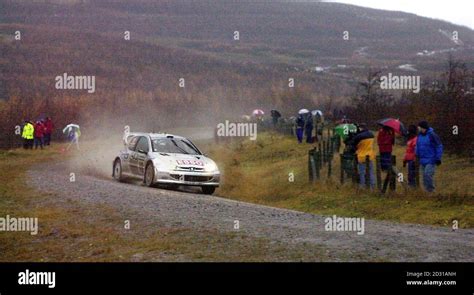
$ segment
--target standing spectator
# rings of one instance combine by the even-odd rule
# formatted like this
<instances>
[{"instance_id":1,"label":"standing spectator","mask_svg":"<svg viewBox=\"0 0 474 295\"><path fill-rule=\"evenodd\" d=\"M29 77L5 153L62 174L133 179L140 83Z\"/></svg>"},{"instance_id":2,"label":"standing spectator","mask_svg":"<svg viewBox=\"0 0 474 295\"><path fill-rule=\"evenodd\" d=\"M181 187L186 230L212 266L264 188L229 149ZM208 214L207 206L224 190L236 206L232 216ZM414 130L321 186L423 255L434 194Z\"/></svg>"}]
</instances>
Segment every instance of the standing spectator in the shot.
<instances>
[{"instance_id":1,"label":"standing spectator","mask_svg":"<svg viewBox=\"0 0 474 295\"><path fill-rule=\"evenodd\" d=\"M374 142L374 137L373 132L369 131L366 124L363 123L359 125L359 132L353 139L353 145L355 146L358 163L358 168L360 183L360 187L364 187L366 184L366 161L367 155L369 158L369 182L372 189L375 187L375 177L374 166L375 154L373 146Z\"/></svg>"},{"instance_id":2,"label":"standing spectator","mask_svg":"<svg viewBox=\"0 0 474 295\"><path fill-rule=\"evenodd\" d=\"M81 136L80 127L79 125L70 123L72 124L67 125L63 130L63 133L67 134L68 140L70 140L70 144L66 147L66 150L70 150L69 149L74 143L76 146L77 150L80 150L79 145L79 137Z\"/></svg>"},{"instance_id":3,"label":"standing spectator","mask_svg":"<svg viewBox=\"0 0 474 295\"><path fill-rule=\"evenodd\" d=\"M408 185L412 187L416 187L416 179L415 162L416 158L415 151L417 140L417 127L414 125L410 125L408 128L408 138L406 151L403 162L403 167L409 166L408 167Z\"/></svg>"},{"instance_id":4,"label":"standing spectator","mask_svg":"<svg viewBox=\"0 0 474 295\"><path fill-rule=\"evenodd\" d=\"M277 125L278 121L281 116L281 113L279 111L275 110L271 110L271 114L273 126L275 128Z\"/></svg>"},{"instance_id":5,"label":"standing spectator","mask_svg":"<svg viewBox=\"0 0 474 295\"><path fill-rule=\"evenodd\" d=\"M427 121L421 121L418 125L419 129L419 133L417 139L415 151L416 156L419 158L419 161L422 168L423 178L423 182L425 189L429 192L433 192L435 188L434 181L435 167L441 165L441 160L443 153L443 146L439 137L429 125Z\"/></svg>"},{"instance_id":6,"label":"standing spectator","mask_svg":"<svg viewBox=\"0 0 474 295\"><path fill-rule=\"evenodd\" d=\"M38 148L38 144L43 150L43 145L44 141L43 137L44 137L45 128L42 122L41 121L37 121L34 126L34 145L36 150Z\"/></svg>"},{"instance_id":7,"label":"standing spectator","mask_svg":"<svg viewBox=\"0 0 474 295\"><path fill-rule=\"evenodd\" d=\"M313 125L313 117L311 113L312 112L306 113L305 126L306 142L308 143L312 143L313 141L312 137Z\"/></svg>"},{"instance_id":8,"label":"standing spectator","mask_svg":"<svg viewBox=\"0 0 474 295\"><path fill-rule=\"evenodd\" d=\"M30 121L26 120L25 121L22 132L22 137L24 141L23 147L26 149L33 148L34 130L34 126Z\"/></svg>"},{"instance_id":9,"label":"standing spectator","mask_svg":"<svg viewBox=\"0 0 474 295\"><path fill-rule=\"evenodd\" d=\"M381 169L384 171L388 170L391 166L391 160L392 156L393 146L395 142L395 137L394 130L390 127L386 126L382 126L379 130L377 137L377 142L379 149L381 165Z\"/></svg>"},{"instance_id":10,"label":"standing spectator","mask_svg":"<svg viewBox=\"0 0 474 295\"><path fill-rule=\"evenodd\" d=\"M303 115L299 114L296 119L296 134L298 142L298 143L302 143L304 130L305 125L305 121L303 117Z\"/></svg>"},{"instance_id":11,"label":"standing spectator","mask_svg":"<svg viewBox=\"0 0 474 295\"><path fill-rule=\"evenodd\" d=\"M44 139L44 145L49 147L51 139L51 135L53 131L54 125L50 117L47 117L44 123L45 128Z\"/></svg>"}]
</instances>

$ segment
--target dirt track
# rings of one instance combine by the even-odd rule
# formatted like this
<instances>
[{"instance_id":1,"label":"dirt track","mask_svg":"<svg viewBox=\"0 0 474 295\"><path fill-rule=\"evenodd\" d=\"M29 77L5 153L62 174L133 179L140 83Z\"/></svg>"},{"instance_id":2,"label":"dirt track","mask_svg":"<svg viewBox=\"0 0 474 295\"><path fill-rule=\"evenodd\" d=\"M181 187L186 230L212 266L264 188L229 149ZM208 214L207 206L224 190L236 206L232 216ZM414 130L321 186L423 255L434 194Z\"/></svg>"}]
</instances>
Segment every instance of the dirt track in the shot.
<instances>
[{"instance_id":1,"label":"dirt track","mask_svg":"<svg viewBox=\"0 0 474 295\"><path fill-rule=\"evenodd\" d=\"M140 212L140 217L159 221L171 227L181 227L192 228L197 231L208 230L216 230L224 233L235 232L234 221L238 220L240 224L239 232L251 237L262 238L291 247L322 248L329 257L323 260L341 261L474 261L474 230L464 230L452 231L451 229L417 225L405 225L387 222L365 220L365 235L359 235L355 232L325 232L324 216L309 214L234 201L215 196L208 196L196 192L155 189L142 186L140 182L119 183L112 180L110 176L96 174L78 167L73 163L64 162L33 168L28 174L34 187L43 191L53 192L63 200L72 199L91 204L106 204L117 209L125 215ZM76 182L70 182L68 175L72 172L76 172ZM43 172L46 167L50 173L34 173L41 168Z\"/></svg>"}]
</instances>

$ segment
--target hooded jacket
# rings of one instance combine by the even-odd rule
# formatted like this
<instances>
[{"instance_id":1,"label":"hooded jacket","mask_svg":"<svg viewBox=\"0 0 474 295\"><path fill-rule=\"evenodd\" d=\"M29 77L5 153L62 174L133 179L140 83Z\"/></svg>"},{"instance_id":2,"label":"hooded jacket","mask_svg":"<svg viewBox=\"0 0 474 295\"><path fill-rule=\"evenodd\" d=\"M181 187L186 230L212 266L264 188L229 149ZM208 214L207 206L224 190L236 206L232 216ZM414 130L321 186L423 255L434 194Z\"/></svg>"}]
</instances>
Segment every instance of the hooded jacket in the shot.
<instances>
[{"instance_id":1,"label":"hooded jacket","mask_svg":"<svg viewBox=\"0 0 474 295\"><path fill-rule=\"evenodd\" d=\"M404 157L404 161L411 161L415 160L415 151L417 140L417 136L414 136L414 137L410 139L407 141L407 145L406 152Z\"/></svg>"},{"instance_id":2,"label":"hooded jacket","mask_svg":"<svg viewBox=\"0 0 474 295\"><path fill-rule=\"evenodd\" d=\"M368 130L365 130L356 135L353 140L356 150L357 158L359 163L365 163L366 157L367 155L371 161L375 160L375 153L373 147L374 140L374 136L373 133Z\"/></svg>"},{"instance_id":3,"label":"hooded jacket","mask_svg":"<svg viewBox=\"0 0 474 295\"><path fill-rule=\"evenodd\" d=\"M34 137L38 137L39 138L44 136L45 127L44 126L42 123L36 123L34 126Z\"/></svg>"},{"instance_id":4,"label":"hooded jacket","mask_svg":"<svg viewBox=\"0 0 474 295\"><path fill-rule=\"evenodd\" d=\"M29 122L24 125L22 133L22 138L27 139L33 139L34 137L34 127L32 123Z\"/></svg>"},{"instance_id":5,"label":"hooded jacket","mask_svg":"<svg viewBox=\"0 0 474 295\"><path fill-rule=\"evenodd\" d=\"M438 161L440 161L443 153L443 146L439 137L434 131L433 128L430 127L425 134L421 133L418 134L415 151L416 155L419 159L421 165L434 164Z\"/></svg>"}]
</instances>

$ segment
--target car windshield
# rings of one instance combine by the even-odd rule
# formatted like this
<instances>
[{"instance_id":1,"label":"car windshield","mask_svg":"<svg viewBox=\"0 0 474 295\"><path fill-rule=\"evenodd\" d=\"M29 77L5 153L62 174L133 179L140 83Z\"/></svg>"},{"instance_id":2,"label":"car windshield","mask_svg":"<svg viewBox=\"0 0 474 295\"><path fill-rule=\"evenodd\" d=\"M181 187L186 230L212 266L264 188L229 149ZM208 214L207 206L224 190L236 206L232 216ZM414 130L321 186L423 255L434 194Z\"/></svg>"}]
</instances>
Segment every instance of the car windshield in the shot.
<instances>
[{"instance_id":1,"label":"car windshield","mask_svg":"<svg viewBox=\"0 0 474 295\"><path fill-rule=\"evenodd\" d=\"M152 140L153 152L166 153L177 153L184 154L199 155L201 154L197 148L190 142L184 139L172 138L154 138Z\"/></svg>"}]
</instances>

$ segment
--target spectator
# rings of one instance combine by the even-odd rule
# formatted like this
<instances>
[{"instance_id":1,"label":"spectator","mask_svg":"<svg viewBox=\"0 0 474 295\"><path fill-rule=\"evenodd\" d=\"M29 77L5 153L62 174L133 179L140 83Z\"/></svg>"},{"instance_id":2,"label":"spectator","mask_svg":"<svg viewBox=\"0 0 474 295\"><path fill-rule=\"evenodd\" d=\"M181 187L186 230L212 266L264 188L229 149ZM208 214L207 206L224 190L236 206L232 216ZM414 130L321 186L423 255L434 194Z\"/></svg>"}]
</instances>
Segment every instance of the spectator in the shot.
<instances>
[{"instance_id":1,"label":"spectator","mask_svg":"<svg viewBox=\"0 0 474 295\"><path fill-rule=\"evenodd\" d=\"M50 117L47 117L44 123L45 128L44 139L44 145L49 147L51 139L51 135L53 131L54 125Z\"/></svg>"},{"instance_id":2,"label":"spectator","mask_svg":"<svg viewBox=\"0 0 474 295\"><path fill-rule=\"evenodd\" d=\"M72 124L72 123L68 125L63 129L63 133L67 134L68 140L70 140L70 142L66 149L67 151L74 143L76 146L77 150L80 150L79 145L79 138L81 135L80 126L76 124Z\"/></svg>"},{"instance_id":3,"label":"spectator","mask_svg":"<svg viewBox=\"0 0 474 295\"><path fill-rule=\"evenodd\" d=\"M43 150L43 140L45 129L45 128L41 121L37 121L34 126L34 145L36 150L38 148L38 144Z\"/></svg>"},{"instance_id":4,"label":"spectator","mask_svg":"<svg viewBox=\"0 0 474 295\"><path fill-rule=\"evenodd\" d=\"M297 116L296 121L296 134L298 142L298 143L302 143L304 130L305 125L305 121L302 114L301 116L301 114Z\"/></svg>"},{"instance_id":5,"label":"spectator","mask_svg":"<svg viewBox=\"0 0 474 295\"><path fill-rule=\"evenodd\" d=\"M369 131L366 124L359 124L359 133L354 137L353 142L354 147L355 145L358 164L358 169L360 182L360 186L363 187L366 185L366 159L368 155L369 161L369 180L370 188L374 189L375 185L375 178L374 167L375 153L373 148L374 138L373 132Z\"/></svg>"},{"instance_id":6,"label":"spectator","mask_svg":"<svg viewBox=\"0 0 474 295\"><path fill-rule=\"evenodd\" d=\"M386 126L382 126L379 130L377 137L377 142L379 149L381 165L381 169L384 171L388 170L392 164L391 160L392 156L393 146L395 142L395 137L394 130L390 127Z\"/></svg>"},{"instance_id":7,"label":"spectator","mask_svg":"<svg viewBox=\"0 0 474 295\"><path fill-rule=\"evenodd\" d=\"M273 127L276 127L279 119L281 117L281 113L279 111L275 110L271 110L271 115L272 119Z\"/></svg>"},{"instance_id":8,"label":"spectator","mask_svg":"<svg viewBox=\"0 0 474 295\"><path fill-rule=\"evenodd\" d=\"M311 113L310 112L306 114L305 126L306 142L308 143L312 143L313 141L312 135L313 127L313 117Z\"/></svg>"},{"instance_id":9,"label":"spectator","mask_svg":"<svg viewBox=\"0 0 474 295\"><path fill-rule=\"evenodd\" d=\"M443 153L443 146L439 137L429 125L427 121L422 121L418 124L419 132L416 143L415 152L416 155L419 159L420 164L422 168L423 178L423 182L425 189L429 192L433 192L435 188L434 181L435 167L441 165L441 160Z\"/></svg>"},{"instance_id":10,"label":"spectator","mask_svg":"<svg viewBox=\"0 0 474 295\"><path fill-rule=\"evenodd\" d=\"M30 121L26 120L25 121L22 132L22 137L24 141L23 147L26 149L31 149L33 148L34 132L34 126Z\"/></svg>"}]
</instances>

